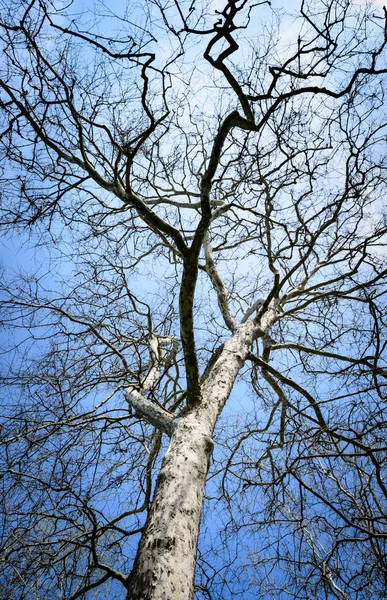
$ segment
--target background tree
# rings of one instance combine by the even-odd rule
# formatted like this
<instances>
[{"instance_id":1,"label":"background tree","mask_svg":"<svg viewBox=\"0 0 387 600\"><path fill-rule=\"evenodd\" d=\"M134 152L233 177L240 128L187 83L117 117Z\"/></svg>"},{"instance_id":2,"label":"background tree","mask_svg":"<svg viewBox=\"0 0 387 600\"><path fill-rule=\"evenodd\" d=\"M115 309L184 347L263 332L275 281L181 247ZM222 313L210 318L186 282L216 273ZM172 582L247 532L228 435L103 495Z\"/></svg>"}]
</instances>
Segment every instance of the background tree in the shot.
<instances>
[{"instance_id":1,"label":"background tree","mask_svg":"<svg viewBox=\"0 0 387 600\"><path fill-rule=\"evenodd\" d=\"M122 7L116 15L110 6L35 0L1 4L2 226L6 232L17 231L36 251L23 271L13 275L6 264L2 287L2 325L8 332L2 356L1 487L2 518L0 587L2 598L172 598L324 598L355 599L386 596L386 504L385 335L386 223L383 211L386 174L385 74L386 11L373 5L341 1L301 2L298 17L284 19L264 2L225 0L224 4L151 0Z\"/></svg>"}]
</instances>

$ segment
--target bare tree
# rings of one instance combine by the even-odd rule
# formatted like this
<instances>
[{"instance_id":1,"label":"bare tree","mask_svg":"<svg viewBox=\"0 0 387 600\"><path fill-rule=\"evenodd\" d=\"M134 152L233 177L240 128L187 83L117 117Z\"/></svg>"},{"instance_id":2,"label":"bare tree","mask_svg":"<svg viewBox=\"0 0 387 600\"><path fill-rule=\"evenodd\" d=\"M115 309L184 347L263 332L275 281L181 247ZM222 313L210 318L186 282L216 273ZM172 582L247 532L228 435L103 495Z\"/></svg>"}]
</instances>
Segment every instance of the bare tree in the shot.
<instances>
[{"instance_id":1,"label":"bare tree","mask_svg":"<svg viewBox=\"0 0 387 600\"><path fill-rule=\"evenodd\" d=\"M303 1L297 15L282 15L264 2L226 0L222 3L147 0L114 13L110 5L44 0L1 2L2 61L0 83L2 175L1 228L35 250L24 270L16 274L5 264L1 293L2 325L6 333L1 365L1 597L10 599L87 598L167 599L214 598L315 598L362 599L385 597L387 566L385 364L386 222L383 203L386 192L386 119L385 115L387 10L345 0Z\"/></svg>"}]
</instances>

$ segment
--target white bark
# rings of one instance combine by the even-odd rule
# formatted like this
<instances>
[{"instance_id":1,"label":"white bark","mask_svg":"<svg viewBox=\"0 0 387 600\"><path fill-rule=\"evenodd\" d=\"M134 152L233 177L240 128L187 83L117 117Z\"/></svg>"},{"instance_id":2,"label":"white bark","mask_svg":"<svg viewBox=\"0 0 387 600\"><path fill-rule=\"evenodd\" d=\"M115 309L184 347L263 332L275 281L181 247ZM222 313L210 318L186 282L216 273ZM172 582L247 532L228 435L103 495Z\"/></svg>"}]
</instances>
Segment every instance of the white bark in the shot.
<instances>
[{"instance_id":1,"label":"white bark","mask_svg":"<svg viewBox=\"0 0 387 600\"><path fill-rule=\"evenodd\" d=\"M162 408L147 399L139 392L132 387L129 387L126 392L126 399L130 407L132 407L135 411L137 413L143 417L151 424L165 433L170 436L173 430L173 420L172 415Z\"/></svg>"},{"instance_id":2,"label":"white bark","mask_svg":"<svg viewBox=\"0 0 387 600\"><path fill-rule=\"evenodd\" d=\"M249 307L243 316L242 320L241 318L241 323L245 323L253 314L256 311L264 304L265 300L264 298L259 298Z\"/></svg>"},{"instance_id":3,"label":"white bark","mask_svg":"<svg viewBox=\"0 0 387 600\"><path fill-rule=\"evenodd\" d=\"M166 360L171 359L175 356L178 349L179 341L176 337L165 337L153 335L151 337L149 348L151 361L150 364L150 368L148 373L141 383L141 391L145 392L149 390L153 387L160 377L160 367L162 362ZM172 348L166 357L162 349L169 346L172 346Z\"/></svg>"},{"instance_id":4,"label":"white bark","mask_svg":"<svg viewBox=\"0 0 387 600\"><path fill-rule=\"evenodd\" d=\"M209 460L213 447L211 436L218 417L230 393L236 377L245 360L257 331L257 327L251 322L238 326L234 335L226 341L219 356L202 386L202 403L182 418L176 419L169 447L166 453L157 483L154 497L139 547L132 573L128 580L128 600L192 600L194 590L193 586L202 501Z\"/></svg>"},{"instance_id":5,"label":"white bark","mask_svg":"<svg viewBox=\"0 0 387 600\"><path fill-rule=\"evenodd\" d=\"M128 583L128 600L190 600L193 596L193 582L196 558L196 550L199 528L203 492L207 471L208 460L212 450L212 445L207 424L202 424L196 415L191 414L180 420L175 429L158 478L155 494L140 545L131 578Z\"/></svg>"},{"instance_id":6,"label":"white bark","mask_svg":"<svg viewBox=\"0 0 387 600\"><path fill-rule=\"evenodd\" d=\"M161 407L147 399L143 394L150 390L155 384L160 376L160 365L164 358L163 352L162 348L168 346L172 345L172 349L168 354L167 358L172 359L176 353L178 348L179 340L173 337L159 337L152 335L150 343L150 349L151 365L148 373L141 383L141 392L131 385L127 388L125 396L130 408L143 417L151 424L165 433L170 436L173 430L173 418L171 414Z\"/></svg>"},{"instance_id":7,"label":"white bark","mask_svg":"<svg viewBox=\"0 0 387 600\"><path fill-rule=\"evenodd\" d=\"M220 308L226 326L233 332L234 332L237 326L237 322L232 314L229 304L228 298L229 296L227 289L224 284L216 269L211 245L210 242L208 231L207 231L203 239L203 243L205 252L206 265L206 269L217 294L219 308Z\"/></svg>"}]
</instances>

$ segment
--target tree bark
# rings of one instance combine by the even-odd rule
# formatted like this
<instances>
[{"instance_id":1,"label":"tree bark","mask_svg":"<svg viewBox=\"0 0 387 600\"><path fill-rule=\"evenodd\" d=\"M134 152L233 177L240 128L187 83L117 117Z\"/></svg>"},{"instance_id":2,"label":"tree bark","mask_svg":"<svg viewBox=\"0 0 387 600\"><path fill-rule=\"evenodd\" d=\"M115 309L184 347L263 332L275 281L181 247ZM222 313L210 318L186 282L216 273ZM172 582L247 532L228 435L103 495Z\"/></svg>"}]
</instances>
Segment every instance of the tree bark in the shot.
<instances>
[{"instance_id":1,"label":"tree bark","mask_svg":"<svg viewBox=\"0 0 387 600\"><path fill-rule=\"evenodd\" d=\"M234 335L226 341L220 354L202 385L202 400L200 405L181 418L175 420L175 425L157 482L154 496L132 571L128 579L128 589L127 600L192 600L194 592L194 577L197 545L204 488L208 469L209 459L213 448L212 433L218 417L230 393L236 377L245 360L257 331L254 323L250 322L238 327Z\"/></svg>"},{"instance_id":2,"label":"tree bark","mask_svg":"<svg viewBox=\"0 0 387 600\"><path fill-rule=\"evenodd\" d=\"M137 555L133 570L128 582L128 600L190 600L193 596L193 583L203 492L208 466L208 461L213 447L208 428L200 423L195 415L189 415L178 423L172 437L157 481L155 493Z\"/></svg>"}]
</instances>

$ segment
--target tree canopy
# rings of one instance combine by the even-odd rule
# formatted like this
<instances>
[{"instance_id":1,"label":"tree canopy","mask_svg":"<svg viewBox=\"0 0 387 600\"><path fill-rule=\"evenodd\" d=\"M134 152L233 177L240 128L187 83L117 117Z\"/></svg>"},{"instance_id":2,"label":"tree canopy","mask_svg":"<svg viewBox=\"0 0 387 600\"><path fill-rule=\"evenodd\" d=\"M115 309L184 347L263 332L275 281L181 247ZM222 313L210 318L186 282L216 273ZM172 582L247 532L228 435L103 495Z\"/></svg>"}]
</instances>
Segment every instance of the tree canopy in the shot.
<instances>
[{"instance_id":1,"label":"tree canopy","mask_svg":"<svg viewBox=\"0 0 387 600\"><path fill-rule=\"evenodd\" d=\"M4 341L1 357L0 498L2 518L0 541L0 597L12 599L172 598L157 578L163 569L174 573L180 560L196 566L194 589L188 567L186 585L172 597L179 599L317 599L362 600L386 597L387 550L386 417L386 151L387 11L375 2L310 0L286 9L252 0L151 0L110 3L75 0L1 0L0 126L1 130L0 226L7 240L23 242L25 266L16 269L17 257L2 266L0 322ZM183 521L190 551L167 528ZM159 512L165 515L164 532L156 535Z\"/></svg>"}]
</instances>

